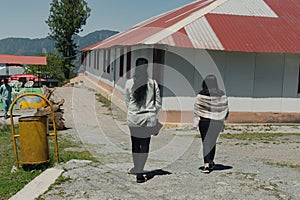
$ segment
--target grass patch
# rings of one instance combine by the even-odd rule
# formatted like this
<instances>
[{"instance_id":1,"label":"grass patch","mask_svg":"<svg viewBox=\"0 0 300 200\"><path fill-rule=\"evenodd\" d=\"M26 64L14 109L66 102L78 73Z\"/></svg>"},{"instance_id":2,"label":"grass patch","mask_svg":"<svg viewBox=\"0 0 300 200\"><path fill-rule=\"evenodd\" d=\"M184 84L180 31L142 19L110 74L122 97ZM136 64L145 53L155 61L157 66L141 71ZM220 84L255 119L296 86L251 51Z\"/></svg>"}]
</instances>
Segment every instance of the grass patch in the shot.
<instances>
[{"instance_id":1,"label":"grass patch","mask_svg":"<svg viewBox=\"0 0 300 200\"><path fill-rule=\"evenodd\" d=\"M13 150L13 144L11 136L11 131L10 126L0 126L0 183L0 200L4 200L8 199L13 195L23 188L23 187L49 167L53 167L55 164L55 155L53 137L49 137L50 162L46 165L33 166L29 167L24 165L19 167L19 170L11 174L11 170L15 163L15 158ZM79 159L97 161L87 150L83 149L84 150L79 152L73 151L67 151L64 149L75 147L82 147L80 142L71 141L71 140L58 132L59 159L60 162L66 162L72 159Z\"/></svg>"},{"instance_id":2,"label":"grass patch","mask_svg":"<svg viewBox=\"0 0 300 200\"><path fill-rule=\"evenodd\" d=\"M221 175L221 177L225 177L234 176L235 179L240 180L246 180L255 181L256 177L257 179L257 174L253 173L237 172L228 172L228 173Z\"/></svg>"},{"instance_id":3,"label":"grass patch","mask_svg":"<svg viewBox=\"0 0 300 200\"><path fill-rule=\"evenodd\" d=\"M285 167L296 169L299 169L300 171L300 165L295 165L283 163L278 163L264 162L265 164L270 165L276 166Z\"/></svg>"},{"instance_id":4,"label":"grass patch","mask_svg":"<svg viewBox=\"0 0 300 200\"><path fill-rule=\"evenodd\" d=\"M106 97L98 93L94 95L96 95L96 100L101 103L103 107L106 107L109 111L110 112L104 114L111 116L112 114L112 118L116 120L121 121L125 123L126 123L127 113L122 110L116 105Z\"/></svg>"},{"instance_id":5,"label":"grass patch","mask_svg":"<svg viewBox=\"0 0 300 200\"><path fill-rule=\"evenodd\" d=\"M0 164L0 199L7 199L24 187L24 186L41 173L41 170L26 171L24 170L18 170L14 173L10 173L12 168L15 164L15 159L13 149L13 145L11 137L10 127L8 126L3 126L0 130L0 157L1 155Z\"/></svg>"},{"instance_id":6,"label":"grass patch","mask_svg":"<svg viewBox=\"0 0 300 200\"><path fill-rule=\"evenodd\" d=\"M107 109L112 110L112 105L111 101L107 99L107 98L102 95L98 93L96 95L97 99L96 97L97 101L98 101L104 105L102 106L109 108Z\"/></svg>"},{"instance_id":7,"label":"grass patch","mask_svg":"<svg viewBox=\"0 0 300 200\"><path fill-rule=\"evenodd\" d=\"M53 187L53 185L60 185L64 183L72 180L72 179L68 177L63 177L61 174L56 180L54 184L50 186L48 190L51 190Z\"/></svg>"},{"instance_id":8,"label":"grass patch","mask_svg":"<svg viewBox=\"0 0 300 200\"><path fill-rule=\"evenodd\" d=\"M70 151L67 149L77 148L81 148L82 146L82 144L78 142L72 141L66 137L63 136L58 133L58 137L59 155L59 162L66 162L72 159L85 160L90 160L94 162L97 162L97 159L92 156L88 150L76 151ZM51 152L50 154L51 160L51 164L54 165L55 163L55 156L54 152L55 152L54 146L54 142L50 141L49 142L50 148L49 148Z\"/></svg>"},{"instance_id":9,"label":"grass patch","mask_svg":"<svg viewBox=\"0 0 300 200\"><path fill-rule=\"evenodd\" d=\"M258 189L260 189L271 192L275 198L281 200L286 199L284 198L279 194L284 194L283 191L279 190L278 191L278 187L277 189L278 185L274 183L270 183L269 185L260 185L259 184Z\"/></svg>"},{"instance_id":10,"label":"grass patch","mask_svg":"<svg viewBox=\"0 0 300 200\"><path fill-rule=\"evenodd\" d=\"M222 138L229 139L248 140L262 140L266 139L271 140L278 137L289 136L300 136L300 134L298 133L254 133L242 132L244 133L234 134L229 134L231 133L225 134L220 134L221 139Z\"/></svg>"}]
</instances>

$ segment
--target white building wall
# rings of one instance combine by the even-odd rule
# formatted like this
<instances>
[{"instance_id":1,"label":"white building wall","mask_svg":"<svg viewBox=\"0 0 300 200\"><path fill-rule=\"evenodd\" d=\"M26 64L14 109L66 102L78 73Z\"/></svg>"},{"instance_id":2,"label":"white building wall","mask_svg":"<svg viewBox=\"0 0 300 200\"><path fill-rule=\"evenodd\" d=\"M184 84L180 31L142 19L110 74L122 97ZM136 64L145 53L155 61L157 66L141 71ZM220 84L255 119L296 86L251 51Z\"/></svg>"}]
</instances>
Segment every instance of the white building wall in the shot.
<instances>
[{"instance_id":1,"label":"white building wall","mask_svg":"<svg viewBox=\"0 0 300 200\"><path fill-rule=\"evenodd\" d=\"M163 73L163 86L164 84L163 93L163 109L168 110L174 110L189 111L193 110L194 103L196 94L201 90L202 82L204 77L210 74L215 74L218 78L220 87L224 89L224 85L222 80L222 76L220 71L217 67L214 61L210 56L205 50L195 49L168 47L166 50L165 61L165 65Z\"/></svg>"},{"instance_id":2,"label":"white building wall","mask_svg":"<svg viewBox=\"0 0 300 200\"><path fill-rule=\"evenodd\" d=\"M287 54L286 53L285 58L284 76L283 79L284 83L283 88L283 97L291 97L293 98L298 97L298 78L300 78L296 75L299 74L300 60L300 55L294 54Z\"/></svg>"},{"instance_id":3,"label":"white building wall","mask_svg":"<svg viewBox=\"0 0 300 200\"><path fill-rule=\"evenodd\" d=\"M212 54L215 60L219 61L218 66L224 68L225 64L226 71L224 79L227 94L229 97L229 106L231 111L242 112L300 112L300 100L297 93L298 85L298 74L300 59L299 55L290 54L252 53L226 52L213 52ZM223 60L224 64L219 62Z\"/></svg>"},{"instance_id":4,"label":"white building wall","mask_svg":"<svg viewBox=\"0 0 300 200\"><path fill-rule=\"evenodd\" d=\"M231 53L226 54L226 58L224 58L225 62L226 69L225 72L224 80L226 84L226 91L230 96L239 97L248 97L253 95L253 89L254 83L253 83L255 71L255 54L253 53L246 53L233 52Z\"/></svg>"},{"instance_id":5,"label":"white building wall","mask_svg":"<svg viewBox=\"0 0 300 200\"><path fill-rule=\"evenodd\" d=\"M194 97L200 89L202 78L211 73L217 74L220 88L224 83L226 92L229 97L229 106L231 111L236 112L300 112L300 100L297 93L300 56L297 54L265 53L221 52L223 51L209 51L210 58L204 50L182 49L168 47L168 51L172 52L166 55L166 65L175 67L174 71L170 70L164 73L164 84L172 90L173 96L164 93L163 105L166 110L193 110ZM173 53L181 56L187 60L174 59ZM188 76L188 80L193 80L193 84L186 80ZM194 66L190 66L185 62L187 61ZM217 66L217 70L214 70L214 66ZM184 72L178 69L180 66ZM186 75L191 73L193 77ZM200 76L196 72L200 71Z\"/></svg>"},{"instance_id":6,"label":"white building wall","mask_svg":"<svg viewBox=\"0 0 300 200\"><path fill-rule=\"evenodd\" d=\"M284 54L274 54L258 53L256 57L255 67L254 86L254 90L253 97L255 98L259 98L264 97L262 98L275 97L282 97L283 80L284 70Z\"/></svg>"},{"instance_id":7,"label":"white building wall","mask_svg":"<svg viewBox=\"0 0 300 200\"><path fill-rule=\"evenodd\" d=\"M223 89L229 97L229 107L232 112L300 112L300 98L298 98L298 82L300 54L262 53L255 53L212 51L185 48L167 47L165 57L165 64L162 75L161 85L163 85L163 110L173 110L192 111L196 94L200 91L203 78L209 74L214 74L218 77L219 87ZM103 50L100 50L99 69L95 71L94 66L94 52L88 55L87 60L90 66L86 66L86 70L102 81L123 91L126 80L126 62L127 56L124 56L124 75L121 79L119 76L119 67L120 47L111 49L111 62L115 61L111 67L110 74L103 72ZM132 68L131 73L131 78L134 73L135 62L138 57L146 57L150 62L149 74L152 78L152 68L153 52L150 46L132 46L131 64ZM124 53L126 54L127 50L125 46Z\"/></svg>"}]
</instances>

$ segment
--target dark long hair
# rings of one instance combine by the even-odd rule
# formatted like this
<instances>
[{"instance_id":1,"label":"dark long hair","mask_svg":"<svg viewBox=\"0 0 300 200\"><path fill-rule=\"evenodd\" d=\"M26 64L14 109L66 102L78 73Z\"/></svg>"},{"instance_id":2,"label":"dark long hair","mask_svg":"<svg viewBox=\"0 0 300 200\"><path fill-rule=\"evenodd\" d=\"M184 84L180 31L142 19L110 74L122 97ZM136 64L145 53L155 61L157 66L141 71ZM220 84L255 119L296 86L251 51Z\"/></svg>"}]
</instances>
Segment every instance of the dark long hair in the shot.
<instances>
[{"instance_id":1,"label":"dark long hair","mask_svg":"<svg viewBox=\"0 0 300 200\"><path fill-rule=\"evenodd\" d=\"M216 76L211 74L211 75L206 76L202 83L202 90L198 93L208 96L220 96L224 95L224 93L223 91L219 89Z\"/></svg>"},{"instance_id":2,"label":"dark long hair","mask_svg":"<svg viewBox=\"0 0 300 200\"><path fill-rule=\"evenodd\" d=\"M144 58L138 58L136 61L136 66L134 78L133 91L133 97L135 100L135 101L139 107L145 104L146 97L147 93L147 88L148 75L147 71L148 65L148 60Z\"/></svg>"}]
</instances>

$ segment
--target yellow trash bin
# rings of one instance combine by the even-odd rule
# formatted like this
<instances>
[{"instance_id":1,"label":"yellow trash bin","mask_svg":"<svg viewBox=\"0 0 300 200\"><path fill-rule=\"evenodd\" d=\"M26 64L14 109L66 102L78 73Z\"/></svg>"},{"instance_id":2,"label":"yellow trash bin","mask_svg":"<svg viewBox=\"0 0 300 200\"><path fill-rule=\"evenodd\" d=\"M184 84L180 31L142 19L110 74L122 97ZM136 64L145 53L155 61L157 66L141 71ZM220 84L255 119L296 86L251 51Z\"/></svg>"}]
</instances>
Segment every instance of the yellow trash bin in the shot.
<instances>
[{"instance_id":1,"label":"yellow trash bin","mask_svg":"<svg viewBox=\"0 0 300 200\"><path fill-rule=\"evenodd\" d=\"M20 146L20 155L22 164L39 164L51 161L50 160L48 141L48 120L47 116L29 116L25 117L19 117L19 124Z\"/></svg>"}]
</instances>

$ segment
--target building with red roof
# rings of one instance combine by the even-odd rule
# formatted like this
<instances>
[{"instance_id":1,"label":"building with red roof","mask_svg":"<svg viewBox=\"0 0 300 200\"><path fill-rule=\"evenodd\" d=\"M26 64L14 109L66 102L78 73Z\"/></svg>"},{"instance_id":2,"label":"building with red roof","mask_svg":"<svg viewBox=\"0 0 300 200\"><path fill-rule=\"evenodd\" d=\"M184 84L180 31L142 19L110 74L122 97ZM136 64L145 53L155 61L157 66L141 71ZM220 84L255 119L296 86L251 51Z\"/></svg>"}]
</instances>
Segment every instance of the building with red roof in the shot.
<instances>
[{"instance_id":1,"label":"building with red roof","mask_svg":"<svg viewBox=\"0 0 300 200\"><path fill-rule=\"evenodd\" d=\"M26 56L20 55L4 54L0 54L0 62L1 64L12 65L47 65L46 56Z\"/></svg>"},{"instance_id":2,"label":"building with red roof","mask_svg":"<svg viewBox=\"0 0 300 200\"><path fill-rule=\"evenodd\" d=\"M299 96L300 90L300 70L300 0L287 0L283 1L265 0L199 0L184 6L153 17L138 24L129 29L81 50L82 54L82 64L86 77L98 84L109 94L123 94L125 81L134 74L134 62L139 57L145 57L151 62L149 75L158 81L162 90L163 110L164 119L169 122L192 122L194 97L199 92L203 78L209 74L216 74L220 87L225 90L229 98L230 115L228 121L235 122L299 122L300 102Z\"/></svg>"},{"instance_id":3,"label":"building with red roof","mask_svg":"<svg viewBox=\"0 0 300 200\"><path fill-rule=\"evenodd\" d=\"M47 61L46 56L25 56L21 55L5 54L0 54L0 64L5 65L5 70L3 66L0 68L1 70L0 77L10 77L9 81L13 80L17 80L22 79L24 83L24 81L34 80L36 82L40 82L45 80L41 78L31 74L19 74L20 72L24 72L24 68L22 71L18 70L18 66L24 67L22 66L27 65L35 65L40 66L47 65ZM2 72L5 71L5 73Z\"/></svg>"}]
</instances>

